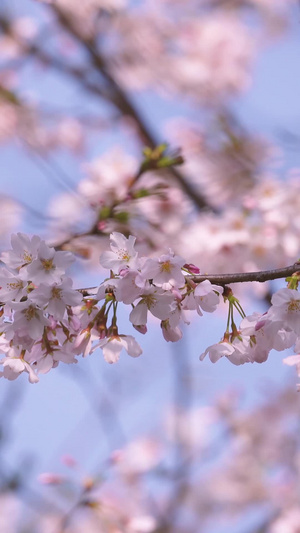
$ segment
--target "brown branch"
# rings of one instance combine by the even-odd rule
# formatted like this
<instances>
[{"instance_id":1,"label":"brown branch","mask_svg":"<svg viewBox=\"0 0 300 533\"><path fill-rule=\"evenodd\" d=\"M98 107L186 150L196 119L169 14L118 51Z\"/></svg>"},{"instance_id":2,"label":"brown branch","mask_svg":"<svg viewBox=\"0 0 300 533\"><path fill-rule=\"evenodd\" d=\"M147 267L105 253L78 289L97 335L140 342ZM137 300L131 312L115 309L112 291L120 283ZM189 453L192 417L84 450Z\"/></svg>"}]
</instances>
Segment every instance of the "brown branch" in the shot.
<instances>
[{"instance_id":1,"label":"brown branch","mask_svg":"<svg viewBox=\"0 0 300 533\"><path fill-rule=\"evenodd\" d=\"M284 268L271 270L253 272L224 274L208 274L193 276L186 276L186 279L198 283L208 280L214 284L222 286L234 283L257 282L264 282L288 277L298 273L300 277L300 260L292 265ZM98 287L88 287L90 288L77 289L84 296L95 296L95 291Z\"/></svg>"},{"instance_id":2,"label":"brown branch","mask_svg":"<svg viewBox=\"0 0 300 533\"><path fill-rule=\"evenodd\" d=\"M70 33L85 49L88 53L95 68L102 76L108 85L107 89L103 88L88 79L89 71L79 67L72 66L48 53L36 44L32 43L26 44L10 31L10 22L4 17L0 17L0 29L6 34L12 36L17 43L23 47L24 52L37 58L44 64L48 65L57 70L61 73L76 80L86 90L95 95L104 99L116 108L124 115L131 117L134 121L138 129L140 137L143 143L153 148L160 144L152 133L135 107L127 95L117 83L108 70L103 59L92 40L83 37L69 19L65 13L56 6L49 6L56 14L58 20L62 27ZM216 209L209 205L205 197L195 190L195 189L177 169L173 168L169 171L180 185L183 190L187 195L200 210L207 209L214 211Z\"/></svg>"},{"instance_id":3,"label":"brown branch","mask_svg":"<svg viewBox=\"0 0 300 533\"><path fill-rule=\"evenodd\" d=\"M292 265L284 268L271 270L252 272L241 273L223 274L208 274L193 276L191 276L188 278L197 283L199 283L205 280L208 280L218 285L225 285L234 283L245 282L264 282L277 279L284 278L291 276L300 270L300 261Z\"/></svg>"},{"instance_id":4,"label":"brown branch","mask_svg":"<svg viewBox=\"0 0 300 533\"><path fill-rule=\"evenodd\" d=\"M26 45L14 35L12 35L18 44L22 46L25 52L30 55L34 56L44 64L48 65L57 70L62 74L75 80L86 90L92 94L104 99L120 111L124 115L130 116L134 121L138 129L142 142L153 148L160 144L150 130L129 98L108 71L100 54L95 48L93 41L84 38L71 22L65 14L55 6L50 6L55 11L60 23L86 50L90 55L93 65L102 76L109 86L106 90L88 79L89 71L79 67L69 65L65 62L47 52L37 45L33 43ZM195 189L177 169L173 168L169 171L180 185L183 190L187 195L200 210L207 209L215 211L203 195L199 194ZM9 22L2 16L0 19L0 27L5 34L11 34Z\"/></svg>"},{"instance_id":5,"label":"brown branch","mask_svg":"<svg viewBox=\"0 0 300 533\"><path fill-rule=\"evenodd\" d=\"M11 36L21 48L23 53L36 58L39 61L44 65L46 65L56 70L61 74L66 76L77 82L92 94L105 99L113 105L109 91L90 81L88 78L90 72L82 67L68 64L60 59L57 55L55 56L44 49L39 45L34 43L29 44L25 42L16 35L11 33L10 26L10 22L2 15L0 18L0 30L6 35ZM12 61L1 67L1 71L7 68L16 68L22 65L25 58L20 57L12 63Z\"/></svg>"},{"instance_id":6,"label":"brown branch","mask_svg":"<svg viewBox=\"0 0 300 533\"><path fill-rule=\"evenodd\" d=\"M138 111L125 92L112 76L108 69L104 59L96 48L94 40L83 36L65 13L54 4L48 7L54 11L61 26L78 42L83 46L90 57L92 63L97 72L99 72L106 81L112 90L112 97L110 97L110 103L113 103L123 115L127 115L133 119L139 131L142 142L150 146L149 147L154 148L160 144L154 136ZM187 195L200 210L209 209L214 211L215 209L210 206L204 196L198 193L194 188L177 169L172 168L170 171Z\"/></svg>"}]
</instances>

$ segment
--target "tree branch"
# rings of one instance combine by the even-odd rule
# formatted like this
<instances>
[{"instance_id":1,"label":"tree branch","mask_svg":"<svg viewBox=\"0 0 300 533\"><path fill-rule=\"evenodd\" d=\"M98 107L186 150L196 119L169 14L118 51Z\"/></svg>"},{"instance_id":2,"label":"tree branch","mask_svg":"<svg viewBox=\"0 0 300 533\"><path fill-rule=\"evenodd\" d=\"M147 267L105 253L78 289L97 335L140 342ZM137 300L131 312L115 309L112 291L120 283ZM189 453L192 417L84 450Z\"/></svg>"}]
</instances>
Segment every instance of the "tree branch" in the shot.
<instances>
[{"instance_id":1,"label":"tree branch","mask_svg":"<svg viewBox=\"0 0 300 533\"><path fill-rule=\"evenodd\" d=\"M234 283L245 282L264 282L288 277L300 272L300 260L292 265L284 268L271 270L253 272L224 274L208 274L193 276L186 276L186 279L198 283L207 280L217 285L223 286ZM95 296L95 292L98 287L88 287L90 288L77 289L84 296Z\"/></svg>"},{"instance_id":2,"label":"tree branch","mask_svg":"<svg viewBox=\"0 0 300 533\"><path fill-rule=\"evenodd\" d=\"M154 148L160 144L154 136L138 111L126 93L116 81L109 71L101 54L96 48L95 42L91 39L83 36L70 19L58 6L53 5L48 7L54 11L61 26L78 42L83 46L90 57L92 63L97 72L99 72L107 82L113 92L113 96L110 98L110 102L114 104L122 114L131 117L134 121L139 131L142 142L147 144L150 148ZM207 209L215 211L213 207L209 205L205 197L198 193L195 189L177 169L172 168L170 171L187 195L200 210Z\"/></svg>"},{"instance_id":3,"label":"tree branch","mask_svg":"<svg viewBox=\"0 0 300 533\"><path fill-rule=\"evenodd\" d=\"M208 280L218 285L225 285L234 283L245 282L263 282L283 278L285 278L294 274L300 270L300 261L292 265L284 268L271 270L252 272L241 273L223 274L208 274L193 276L191 276L188 278L197 283L199 283L205 280Z\"/></svg>"}]
</instances>

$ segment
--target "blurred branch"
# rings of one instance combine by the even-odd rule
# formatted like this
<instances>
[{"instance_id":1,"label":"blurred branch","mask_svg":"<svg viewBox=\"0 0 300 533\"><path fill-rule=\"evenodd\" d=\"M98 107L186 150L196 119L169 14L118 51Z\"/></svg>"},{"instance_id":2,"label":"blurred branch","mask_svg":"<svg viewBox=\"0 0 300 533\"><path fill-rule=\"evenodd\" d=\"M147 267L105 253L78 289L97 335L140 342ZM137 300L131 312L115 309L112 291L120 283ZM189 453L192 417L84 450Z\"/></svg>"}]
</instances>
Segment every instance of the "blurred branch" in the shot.
<instances>
[{"instance_id":1,"label":"blurred branch","mask_svg":"<svg viewBox=\"0 0 300 533\"><path fill-rule=\"evenodd\" d=\"M73 378L77 383L96 415L103 429L103 432L106 438L108 450L111 451L118 447L125 445L127 439L119 417L117 411L111 398L104 388L103 383L101 385L101 397L96 389L96 388L91 379L91 375L89 376L81 368L79 373L77 368L74 373ZM99 388L99 382L96 387Z\"/></svg>"},{"instance_id":2,"label":"blurred branch","mask_svg":"<svg viewBox=\"0 0 300 533\"><path fill-rule=\"evenodd\" d=\"M79 195L74 189L75 184L73 183L71 179L59 165L58 163L51 160L44 155L41 150L36 147L22 138L23 143L30 152L36 164L42 171L46 177L51 181L55 182L58 187L69 191L75 195Z\"/></svg>"},{"instance_id":3,"label":"blurred branch","mask_svg":"<svg viewBox=\"0 0 300 533\"><path fill-rule=\"evenodd\" d=\"M117 107L123 115L131 117L137 126L142 143L148 145L153 149L159 144L148 127L140 114L134 106L127 95L115 80L108 69L104 59L98 50L94 39L85 37L79 32L70 19L64 12L55 5L48 6L56 15L58 21L63 28L83 47L90 57L92 64L96 70L104 77L110 88L110 94L109 101ZM172 167L171 172L181 186L184 191L193 202L199 209L212 209L205 198L195 190L180 172Z\"/></svg>"},{"instance_id":4,"label":"blurred branch","mask_svg":"<svg viewBox=\"0 0 300 533\"><path fill-rule=\"evenodd\" d=\"M189 352L185 337L180 344L173 345L174 395L174 421L175 425L174 429L175 451L175 465L172 477L172 485L173 489L167 510L164 514L162 531L166 533L174 531L174 526L177 522L178 517L184 505L189 492L190 484L190 475L192 470L193 458L185 439L191 440L193 428L187 424L183 430L182 423L183 416L188 416L193 403L192 374L188 359Z\"/></svg>"},{"instance_id":5,"label":"blurred branch","mask_svg":"<svg viewBox=\"0 0 300 533\"><path fill-rule=\"evenodd\" d=\"M23 53L36 58L45 66L49 66L64 75L76 81L88 91L110 102L111 98L110 93L92 82L88 80L88 78L90 71L81 67L73 66L68 64L64 61L61 61L57 55L50 54L39 45L34 43L29 44L24 42L14 34L12 32L10 28L10 21L2 15L0 17L0 28L4 34L12 37L21 48ZM8 68L13 67L22 66L26 56L8 63ZM1 67L2 71L5 67Z\"/></svg>"},{"instance_id":6,"label":"blurred branch","mask_svg":"<svg viewBox=\"0 0 300 533\"><path fill-rule=\"evenodd\" d=\"M136 173L130 180L128 189L124 197L113 203L109 206L105 206L99 210L97 218L93 226L87 232L73 234L68 238L54 245L57 250L62 249L72 241L77 238L86 237L94 235L106 235L99 227L99 222L110 218L114 218L114 212L117 207L133 199L137 199L144 195L145 190L135 191L134 187L142 175L150 171L158 171L168 169L173 170L175 165L180 165L183 163L183 159L178 150L168 153L168 144L162 144L152 149L148 147L143 149L144 158L139 167Z\"/></svg>"}]
</instances>

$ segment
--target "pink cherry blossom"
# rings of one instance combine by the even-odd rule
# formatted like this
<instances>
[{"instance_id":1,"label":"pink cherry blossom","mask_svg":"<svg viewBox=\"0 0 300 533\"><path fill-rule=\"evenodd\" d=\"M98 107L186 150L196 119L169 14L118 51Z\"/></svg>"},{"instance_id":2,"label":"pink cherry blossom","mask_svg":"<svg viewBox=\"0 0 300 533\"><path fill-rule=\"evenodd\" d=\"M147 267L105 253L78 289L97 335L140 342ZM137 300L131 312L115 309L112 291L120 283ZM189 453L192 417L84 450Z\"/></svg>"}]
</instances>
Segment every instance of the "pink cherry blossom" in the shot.
<instances>
[{"instance_id":1,"label":"pink cherry blossom","mask_svg":"<svg viewBox=\"0 0 300 533\"><path fill-rule=\"evenodd\" d=\"M25 266L31 264L34 259L36 259L41 240L38 236L34 235L31 239L26 234L20 233L11 235L11 240L12 250L10 250L1 254L1 260L9 267L13 269L17 269Z\"/></svg>"},{"instance_id":2,"label":"pink cherry blossom","mask_svg":"<svg viewBox=\"0 0 300 533\"><path fill-rule=\"evenodd\" d=\"M77 336L73 344L73 352L76 354L82 354L84 358L85 357L91 353L92 349L92 345L93 341L99 338L99 335L95 332L89 328L82 330Z\"/></svg>"},{"instance_id":3,"label":"pink cherry blossom","mask_svg":"<svg viewBox=\"0 0 300 533\"><path fill-rule=\"evenodd\" d=\"M169 320L165 320L161 322L161 327L164 338L167 342L175 342L179 341L182 337L182 332L178 326L172 327L171 326L169 322Z\"/></svg>"},{"instance_id":4,"label":"pink cherry blossom","mask_svg":"<svg viewBox=\"0 0 300 533\"><path fill-rule=\"evenodd\" d=\"M63 346L54 346L51 352L43 352L40 345L36 344L31 351L28 357L28 362L32 363L38 374L44 374L49 372L53 368L57 367L60 361L66 364L76 364L77 360L74 354L71 350L69 345L67 344Z\"/></svg>"},{"instance_id":5,"label":"pink cherry blossom","mask_svg":"<svg viewBox=\"0 0 300 533\"><path fill-rule=\"evenodd\" d=\"M174 308L175 301L173 295L169 293L163 291L154 287L149 288L144 290L141 300L137 304L131 312L129 316L129 319L132 324L141 326L147 324L147 320L148 312L149 311L156 317L162 320L168 319L170 317L171 313Z\"/></svg>"},{"instance_id":6,"label":"pink cherry blossom","mask_svg":"<svg viewBox=\"0 0 300 533\"><path fill-rule=\"evenodd\" d=\"M139 277L139 272L135 270L130 270L125 272L123 276L118 280L119 282L117 286L115 291L115 295L117 300L126 304L130 304L134 302L143 292L144 286L145 288L145 283L139 283L139 285L136 284L137 280L137 277Z\"/></svg>"},{"instance_id":7,"label":"pink cherry blossom","mask_svg":"<svg viewBox=\"0 0 300 533\"><path fill-rule=\"evenodd\" d=\"M272 297L272 305L268 312L268 317L272 320L280 323L282 327L293 330L300 337L300 296L298 291L292 289L284 288L276 292Z\"/></svg>"},{"instance_id":8,"label":"pink cherry blossom","mask_svg":"<svg viewBox=\"0 0 300 533\"><path fill-rule=\"evenodd\" d=\"M20 336L28 336L36 340L42 336L45 326L49 325L49 320L44 316L42 311L35 305L29 301L23 302L14 302L11 304L13 309L15 310L14 317L14 321L10 328Z\"/></svg>"},{"instance_id":9,"label":"pink cherry blossom","mask_svg":"<svg viewBox=\"0 0 300 533\"><path fill-rule=\"evenodd\" d=\"M42 308L46 307L47 313L49 313L58 320L62 320L66 310L66 306L75 306L79 305L82 299L82 295L77 291L71 289L73 283L70 278L66 278L60 283L55 283L52 285L48 285L41 283L38 288L34 289L29 296L30 300Z\"/></svg>"},{"instance_id":10,"label":"pink cherry blossom","mask_svg":"<svg viewBox=\"0 0 300 533\"><path fill-rule=\"evenodd\" d=\"M54 283L60 283L65 271L71 264L74 260L74 257L72 253L63 251L57 251L53 248L48 247L45 242L42 241L39 246L37 258L26 268L26 275L27 279L34 279L36 285L37 284L44 283L50 285Z\"/></svg>"},{"instance_id":11,"label":"pink cherry blossom","mask_svg":"<svg viewBox=\"0 0 300 533\"><path fill-rule=\"evenodd\" d=\"M19 300L26 295L26 283L22 280L15 274L14 274L5 268L0 268L0 300L3 302L9 302L13 300Z\"/></svg>"},{"instance_id":12,"label":"pink cherry blossom","mask_svg":"<svg viewBox=\"0 0 300 533\"><path fill-rule=\"evenodd\" d=\"M202 312L201 309L205 311L211 313L215 311L218 306L220 302L220 295L223 291L223 288L212 284L209 280L205 280L197 285L194 290L188 289L182 302L183 309L192 310L197 310L198 315L202 316Z\"/></svg>"},{"instance_id":13,"label":"pink cherry blossom","mask_svg":"<svg viewBox=\"0 0 300 533\"><path fill-rule=\"evenodd\" d=\"M157 259L148 259L144 264L141 270L141 277L148 279L152 279L154 284L158 287L160 287L165 290L168 290L174 287L182 287L185 283L185 279L181 269L185 263L184 259L179 256L175 256L171 251L169 254L162 255Z\"/></svg>"}]
</instances>

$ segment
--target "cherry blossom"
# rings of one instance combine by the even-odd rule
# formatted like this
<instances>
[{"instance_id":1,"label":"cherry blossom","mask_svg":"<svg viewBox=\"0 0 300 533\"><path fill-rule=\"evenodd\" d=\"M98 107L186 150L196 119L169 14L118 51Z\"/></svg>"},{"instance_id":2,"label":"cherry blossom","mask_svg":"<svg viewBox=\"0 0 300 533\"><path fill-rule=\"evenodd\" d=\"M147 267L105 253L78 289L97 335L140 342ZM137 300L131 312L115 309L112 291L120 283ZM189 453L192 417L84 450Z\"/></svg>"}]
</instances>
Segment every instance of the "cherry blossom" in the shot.
<instances>
[{"instance_id":1,"label":"cherry blossom","mask_svg":"<svg viewBox=\"0 0 300 533\"><path fill-rule=\"evenodd\" d=\"M251 126L241 111L243 103L251 101L251 86L256 86L255 66L264 49L284 36L295 19L293 1L280 0L144 0L36 0L28 18L17 4L0 12L0 143L14 143L15 159L23 164L20 189L11 187L23 206L4 195L0 197L1 219L0 238L6 243L10 233L24 227L36 230L37 223L40 235L12 234L12 249L1 254L0 276L0 376L11 381L17 379L36 383L41 375L93 355L97 366L118 362L123 347L132 358L141 355L138 335L152 335L158 328L167 342L178 342L188 330L180 325L195 321L197 330L211 336L208 349L193 340L191 354L197 351L214 363L225 358L234 365L263 363L285 349L283 363L300 371L299 280L300 181L299 170L285 171L290 165L289 148L298 141L292 130L278 146ZM46 481L62 486L55 500L59 507L43 514L44 505L35 506L39 513L18 518L19 502L12 507L6 492L19 485L26 494L26 478L19 467L17 476L4 470L0 531L13 532L19 528L49 532L65 529L74 533L107 531L133 533L164 531L212 530L222 524L242 530L245 524L244 514L254 511L254 530L296 532L299 524L299 440L297 430L298 403L292 387L275 395L263 388L264 404L241 414L236 393L222 394L213 406L186 410L190 400L185 372L186 354L178 349L176 378L180 383L169 429L160 424L160 442L146 438L113 451L117 431L108 431L109 455L96 474L84 476L76 463L80 478L76 489L65 476L47 474ZM81 257L76 271L94 268L95 287L74 285L65 272L74 260L71 251ZM52 181L48 207L36 200L43 175ZM268 276L252 283L230 281L230 274L254 274L263 269ZM281 286L272 283L272 271L289 265L294 268L281 277ZM32 186L26 165L29 158L37 165L38 178ZM222 335L215 335L214 312L223 323ZM158 116L157 102L163 104L166 121ZM28 73L42 81L30 87ZM114 428L113 411L107 409L110 427ZM47 79L61 90L47 90ZM159 145L157 138L167 139L170 147ZM3 165L2 174L10 176L10 167ZM209 312L210 328L202 317ZM75 502L62 500L73 493Z\"/></svg>"},{"instance_id":2,"label":"cherry blossom","mask_svg":"<svg viewBox=\"0 0 300 533\"><path fill-rule=\"evenodd\" d=\"M103 253L100 258L100 264L105 268L111 269L114 273L119 274L120 270L123 268L129 267L134 268L136 265L138 253L134 249L135 237L131 236L128 239L123 235L117 232L111 233L110 242L111 252L108 251Z\"/></svg>"},{"instance_id":3,"label":"cherry blossom","mask_svg":"<svg viewBox=\"0 0 300 533\"><path fill-rule=\"evenodd\" d=\"M46 284L59 283L66 270L74 260L73 256L70 252L58 251L58 252L53 249L48 247L45 242L41 242L39 246L37 257L26 269L25 277L34 279L36 284L44 283Z\"/></svg>"},{"instance_id":4,"label":"cherry blossom","mask_svg":"<svg viewBox=\"0 0 300 533\"><path fill-rule=\"evenodd\" d=\"M81 331L76 337L73 344L73 351L77 354L82 354L84 358L85 357L90 353L92 349L92 345L93 341L99 338L99 335L91 329L90 328L86 328Z\"/></svg>"},{"instance_id":5,"label":"cherry blossom","mask_svg":"<svg viewBox=\"0 0 300 533\"><path fill-rule=\"evenodd\" d=\"M42 352L42 346L36 343L28 356L28 361L34 368L38 374L43 374L49 372L52 368L56 368L60 361L66 364L70 364L77 363L77 358L76 360L75 355L70 346L67 345L63 346L57 346L53 345L52 351L50 347L46 352Z\"/></svg>"},{"instance_id":6,"label":"cherry blossom","mask_svg":"<svg viewBox=\"0 0 300 533\"><path fill-rule=\"evenodd\" d=\"M137 304L131 312L129 318L132 324L140 326L147 324L148 310L156 317L162 320L168 319L171 315L174 306L171 305L175 303L173 295L166 292L160 289L156 289L155 287L150 287L144 290L141 300Z\"/></svg>"},{"instance_id":7,"label":"cherry blossom","mask_svg":"<svg viewBox=\"0 0 300 533\"><path fill-rule=\"evenodd\" d=\"M210 359L213 363L217 362L220 358L224 356L228 357L233 354L235 350L231 343L225 342L221 342L219 343L211 346L206 349L204 353L200 355L200 360L203 360L208 353Z\"/></svg>"},{"instance_id":8,"label":"cherry blossom","mask_svg":"<svg viewBox=\"0 0 300 533\"><path fill-rule=\"evenodd\" d=\"M114 291L117 300L126 304L131 304L142 294L146 284L146 280L143 280L141 275L138 271L134 270L124 270L124 272L120 271L122 276L119 280ZM117 280L111 280L114 282Z\"/></svg>"},{"instance_id":9,"label":"cherry blossom","mask_svg":"<svg viewBox=\"0 0 300 533\"><path fill-rule=\"evenodd\" d=\"M214 361L225 355L234 364L265 361L272 349L281 351L292 346L300 335L297 314L298 297L297 284L277 292L267 313L246 316L239 301L243 288L239 287L230 299L225 283L216 284L208 278L195 279L203 272L225 273L233 270L248 272L290 264L297 257L299 228L299 181L296 174L287 177L288 187L277 171L278 149L267 140L248 131L231 108L230 101L251 85L251 72L255 57L265 43L264 26L285 32L286 6L279 0L272 15L269 1L235 2L230 10L216 2L216 6L200 6L180 1L157 0L131 6L122 0L87 0L82 4L68 0L56 0L39 6L49 22L50 34L58 21L60 30L53 33L53 62L50 51L39 45L45 19L17 17L4 23L0 43L3 57L17 60L16 73L8 63L1 76L0 106L3 111L0 127L0 140L16 136L43 158L62 148L80 159L79 169L83 174L75 191L55 198L51 208L52 221L50 231L59 252L38 237L17 233L12 236L12 250L1 254L4 265L0 274L1 324L1 346L7 357L15 348L19 356L24 349L27 361L42 373L62 362L75 362L77 356L91 354L99 341L106 352L116 334L119 308L129 306L129 326L144 334L150 331L149 315L159 318L164 339L175 342L182 337L180 322L188 323L195 310L201 327L201 315L218 310L222 294L229 313L223 338L206 351ZM17 65L27 59L58 77L65 72L87 96L99 97L111 107L112 116L96 116L98 111L79 117L67 112L46 111L37 99L29 97L23 89L23 77ZM173 119L164 127L168 137L184 149L184 157L157 143L126 92L126 88L145 89L151 87L170 98L185 96L189 105L201 110L201 120ZM96 265L108 270L107 279L92 290L75 290L65 272L75 258L68 250L72 250ZM142 161L129 146L92 152L93 132L109 134L116 125L121 137L145 146ZM260 296L268 290L257 283L252 289ZM257 17L240 16L244 9L253 10ZM110 252L106 249L110 234ZM107 359L118 358L111 353Z\"/></svg>"},{"instance_id":10,"label":"cherry blossom","mask_svg":"<svg viewBox=\"0 0 300 533\"><path fill-rule=\"evenodd\" d=\"M6 252L2 252L1 256L1 260L10 268L15 269L29 265L37 257L39 245L40 245L41 239L36 235L31 238L26 235L21 233L11 235L11 240L12 250Z\"/></svg>"},{"instance_id":11,"label":"cherry blossom","mask_svg":"<svg viewBox=\"0 0 300 533\"><path fill-rule=\"evenodd\" d=\"M187 292L183 300L182 305L184 309L193 310L197 310L198 315L202 316L203 314L200 308L206 312L214 312L219 304L220 300L219 295L223 293L223 288L211 284L210 280L205 280L197 285L193 290L189 287Z\"/></svg>"},{"instance_id":12,"label":"cherry blossom","mask_svg":"<svg viewBox=\"0 0 300 533\"><path fill-rule=\"evenodd\" d=\"M42 336L45 326L49 325L49 321L44 315L41 309L40 309L29 300L25 302L12 302L11 305L14 310L14 321L11 327L12 330L17 332L21 336L25 335L29 335L33 339L37 340Z\"/></svg>"},{"instance_id":13,"label":"cherry blossom","mask_svg":"<svg viewBox=\"0 0 300 533\"><path fill-rule=\"evenodd\" d=\"M3 367L3 371L0 372L0 376L10 380L15 380L21 373L26 372L28 373L28 378L31 383L37 383L39 380L37 376L31 367L23 358L18 358L8 357L1 360L0 363Z\"/></svg>"},{"instance_id":14,"label":"cherry blossom","mask_svg":"<svg viewBox=\"0 0 300 533\"><path fill-rule=\"evenodd\" d=\"M167 290L171 289L173 287L180 287L184 285L185 280L181 269L185 262L183 258L176 256L170 251L170 253L166 255L162 255L159 259L148 259L144 264L141 270L141 276L147 279L152 279L154 284L158 287L162 287L162 289Z\"/></svg>"},{"instance_id":15,"label":"cherry blossom","mask_svg":"<svg viewBox=\"0 0 300 533\"><path fill-rule=\"evenodd\" d=\"M2 268L0 272L0 298L3 302L7 301L8 302L16 299L19 300L26 295L26 284L16 275L11 272L5 268Z\"/></svg>"},{"instance_id":16,"label":"cherry blossom","mask_svg":"<svg viewBox=\"0 0 300 533\"><path fill-rule=\"evenodd\" d=\"M285 328L289 328L293 330L297 335L300 335L300 297L298 291L292 289L284 288L276 292L272 297L272 306L268 313L269 317L274 321L278 322Z\"/></svg>"},{"instance_id":17,"label":"cherry blossom","mask_svg":"<svg viewBox=\"0 0 300 533\"><path fill-rule=\"evenodd\" d=\"M124 347L133 358L143 353L133 335L119 334L117 324L119 303L132 306L128 321L142 334L147 333L148 312L160 320L163 336L167 342L176 342L182 338L180 322L191 323L185 315L185 311L196 311L200 318L204 312L212 313L219 307L221 294L228 306L228 317L226 330L221 341L208 347L200 357L202 361L207 354L214 363L224 356L235 365L265 361L272 349L280 351L295 345L295 352L299 349L299 332L297 315L299 294L294 288L279 289L272 297L272 305L265 314L254 313L246 316L239 301L229 287L212 283L205 275L201 277L199 268L184 259L170 252L157 258L138 257L133 236L126 237L114 231L111 236L111 252L102 252L100 259L100 264L110 270L110 276L94 289L80 291L72 289L72 280L65 276L65 269L75 260L70 252L57 252L38 238L30 238L23 234L18 234L12 238L13 250L3 253L3 259L16 266L14 273L5 266L1 269L0 277L2 285L0 293L3 297L1 323L1 348L7 357L2 362L4 369L2 375L11 379L30 368L30 381L34 382L32 375L49 372L61 362L67 364L76 363L79 355L86 357L98 348L102 349L105 360L110 363L117 362ZM293 286L297 286L298 280L297 265L282 271L294 273ZM288 364L298 364L297 355L284 361ZM235 325L234 311L242 317L240 325ZM5 362L15 360L25 360L26 364Z\"/></svg>"},{"instance_id":18,"label":"cherry blossom","mask_svg":"<svg viewBox=\"0 0 300 533\"><path fill-rule=\"evenodd\" d=\"M182 332L178 326L173 327L172 328L168 319L161 321L161 327L164 339L168 342L175 342L179 341L182 337L183 336Z\"/></svg>"},{"instance_id":19,"label":"cherry blossom","mask_svg":"<svg viewBox=\"0 0 300 533\"><path fill-rule=\"evenodd\" d=\"M114 363L118 361L123 347L131 357L137 357L141 355L142 351L139 345L136 340L132 336L124 335L119 335L117 334L110 337L101 340L94 346L93 350L99 347L102 349L104 358L108 363Z\"/></svg>"},{"instance_id":20,"label":"cherry blossom","mask_svg":"<svg viewBox=\"0 0 300 533\"><path fill-rule=\"evenodd\" d=\"M70 278L66 278L60 283L53 283L53 285L48 285L41 283L38 288L34 289L29 296L30 300L42 308L46 307L48 313L58 320L62 320L66 310L66 306L75 306L79 305L82 299L82 295L76 291L71 289L73 283Z\"/></svg>"},{"instance_id":21,"label":"cherry blossom","mask_svg":"<svg viewBox=\"0 0 300 533\"><path fill-rule=\"evenodd\" d=\"M206 280L198 284L194 292L195 299L200 307L206 312L214 312L219 304L220 300L219 296L223 293L223 287L218 286L211 284L209 280Z\"/></svg>"}]
</instances>

